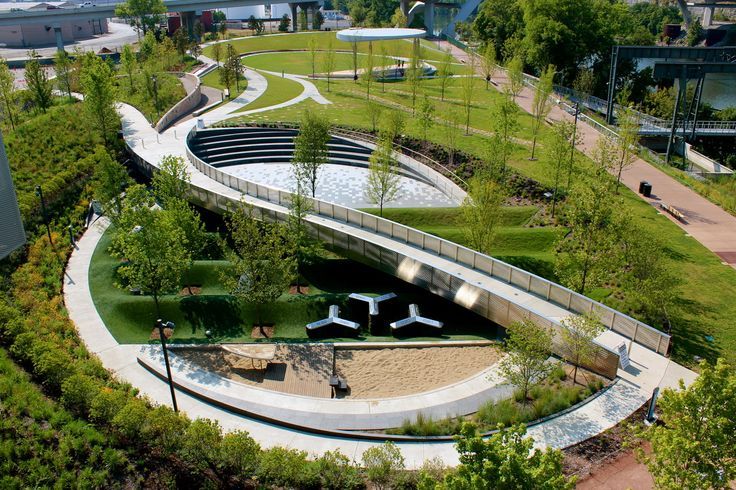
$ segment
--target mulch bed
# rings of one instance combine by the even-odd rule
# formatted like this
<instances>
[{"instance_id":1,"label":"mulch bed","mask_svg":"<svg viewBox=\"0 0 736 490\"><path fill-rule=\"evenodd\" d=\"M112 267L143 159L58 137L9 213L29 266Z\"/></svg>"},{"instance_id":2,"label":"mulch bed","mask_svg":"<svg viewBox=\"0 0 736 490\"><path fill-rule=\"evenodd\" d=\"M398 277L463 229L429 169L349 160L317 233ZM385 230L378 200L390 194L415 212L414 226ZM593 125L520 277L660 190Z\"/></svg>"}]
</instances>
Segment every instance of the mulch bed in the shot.
<instances>
[{"instance_id":1,"label":"mulch bed","mask_svg":"<svg viewBox=\"0 0 736 490\"><path fill-rule=\"evenodd\" d=\"M300 294L304 295L305 294L309 294L309 288L308 286L300 285L297 291L297 285L291 285L289 289L289 294L293 295Z\"/></svg>"},{"instance_id":2,"label":"mulch bed","mask_svg":"<svg viewBox=\"0 0 736 490\"><path fill-rule=\"evenodd\" d=\"M193 296L201 294L202 289L201 286L197 285L192 285L190 286L186 286L179 292L179 296Z\"/></svg>"},{"instance_id":3,"label":"mulch bed","mask_svg":"<svg viewBox=\"0 0 736 490\"><path fill-rule=\"evenodd\" d=\"M251 332L251 338L258 339L268 338L272 338L275 330L275 325L271 324L266 324L262 326L254 325Z\"/></svg>"},{"instance_id":4,"label":"mulch bed","mask_svg":"<svg viewBox=\"0 0 736 490\"><path fill-rule=\"evenodd\" d=\"M149 340L160 340L160 336L158 328L154 328L151 333L149 337ZM173 336L174 330L170 328L164 328L164 335L167 340L171 338Z\"/></svg>"}]
</instances>

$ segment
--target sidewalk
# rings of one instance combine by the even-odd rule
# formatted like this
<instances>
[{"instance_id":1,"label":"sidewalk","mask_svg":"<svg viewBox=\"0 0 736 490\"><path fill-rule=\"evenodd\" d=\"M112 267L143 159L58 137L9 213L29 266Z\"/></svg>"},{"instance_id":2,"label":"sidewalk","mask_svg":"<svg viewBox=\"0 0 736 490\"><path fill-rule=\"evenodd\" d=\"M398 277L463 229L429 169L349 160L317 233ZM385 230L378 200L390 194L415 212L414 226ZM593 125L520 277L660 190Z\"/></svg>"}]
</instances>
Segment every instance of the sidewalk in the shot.
<instances>
[{"instance_id":1,"label":"sidewalk","mask_svg":"<svg viewBox=\"0 0 736 490\"><path fill-rule=\"evenodd\" d=\"M632 165L623 172L622 181L626 186L638 195L639 182L645 180L652 184L653 193L651 198L640 197L659 210L659 203L665 203L675 207L685 215L687 222L682 222L666 213L662 213L703 245L720 257L722 261L736 268L736 218L718 206L655 167L641 159L637 158ZM603 136L595 129L579 119L577 132L583 141L578 149L590 157L598 141ZM532 113L534 91L526 85L515 101L527 112ZM554 121L566 120L572 122L574 118L558 106L553 106L547 119ZM443 40L443 47L449 47L456 58L467 62L468 54ZM502 85L509 83L504 70L498 70L493 78Z\"/></svg>"}]
</instances>

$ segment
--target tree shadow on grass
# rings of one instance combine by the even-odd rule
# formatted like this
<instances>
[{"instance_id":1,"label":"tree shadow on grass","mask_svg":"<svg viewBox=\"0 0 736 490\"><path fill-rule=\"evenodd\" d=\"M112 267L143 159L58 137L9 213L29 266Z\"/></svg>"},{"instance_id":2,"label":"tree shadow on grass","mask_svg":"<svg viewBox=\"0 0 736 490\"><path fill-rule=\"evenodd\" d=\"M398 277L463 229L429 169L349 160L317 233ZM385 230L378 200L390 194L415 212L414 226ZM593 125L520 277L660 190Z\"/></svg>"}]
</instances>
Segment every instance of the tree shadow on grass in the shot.
<instances>
[{"instance_id":1,"label":"tree shadow on grass","mask_svg":"<svg viewBox=\"0 0 736 490\"><path fill-rule=\"evenodd\" d=\"M243 334L243 324L240 312L240 306L234 297L224 296L195 296L183 298L180 302L180 309L185 319L191 326L191 334L196 334L210 329L213 338L236 337Z\"/></svg>"},{"instance_id":2,"label":"tree shadow on grass","mask_svg":"<svg viewBox=\"0 0 736 490\"><path fill-rule=\"evenodd\" d=\"M557 281L557 277L554 268L554 263L548 260L538 259L533 257L523 256L497 256L496 258L521 269L532 273L549 280L553 281Z\"/></svg>"}]
</instances>

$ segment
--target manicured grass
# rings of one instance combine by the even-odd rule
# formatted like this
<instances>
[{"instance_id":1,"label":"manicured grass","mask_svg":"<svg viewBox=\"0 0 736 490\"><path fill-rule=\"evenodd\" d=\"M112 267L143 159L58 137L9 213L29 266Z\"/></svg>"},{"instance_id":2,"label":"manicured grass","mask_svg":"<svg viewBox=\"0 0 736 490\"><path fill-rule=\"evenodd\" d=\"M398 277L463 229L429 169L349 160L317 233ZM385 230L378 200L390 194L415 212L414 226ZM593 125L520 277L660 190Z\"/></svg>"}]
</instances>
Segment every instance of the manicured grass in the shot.
<instances>
[{"instance_id":1,"label":"manicured grass","mask_svg":"<svg viewBox=\"0 0 736 490\"><path fill-rule=\"evenodd\" d=\"M300 95L304 89L302 85L295 81L285 78L264 73L260 73L267 78L268 86L264 94L259 97L236 112L241 112L276 105L290 100Z\"/></svg>"},{"instance_id":2,"label":"manicured grass","mask_svg":"<svg viewBox=\"0 0 736 490\"><path fill-rule=\"evenodd\" d=\"M220 72L221 68L216 68L202 77L202 84L205 85L216 88L220 90L224 90L225 86L221 83L220 78ZM244 76L240 76L238 81L239 87L239 91L235 89L235 84L231 85L231 98L236 96L241 92L247 88L247 80Z\"/></svg>"},{"instance_id":3,"label":"manicured grass","mask_svg":"<svg viewBox=\"0 0 736 490\"><path fill-rule=\"evenodd\" d=\"M337 40L335 32L315 32L313 33L292 33L258 36L229 41L239 53L246 53L270 50L291 50L298 49L303 50L308 48L309 39L316 39L317 49L327 49L329 38L333 39L333 49L340 51L352 51L352 44ZM399 56L408 57L412 48L412 42L404 40L378 41L373 43L374 54L380 54L383 47L389 56ZM429 60L441 60L443 55L436 48L422 44L420 51L421 58ZM368 52L368 43L357 43L358 52ZM208 46L203 50L206 56L212 57L212 47Z\"/></svg>"},{"instance_id":4,"label":"manicured grass","mask_svg":"<svg viewBox=\"0 0 736 490\"><path fill-rule=\"evenodd\" d=\"M309 52L303 51L301 52L284 52L257 54L245 57L242 61L244 65L256 69L278 72L284 71L289 74L306 75L312 75L312 67L311 56ZM335 54L335 66L333 72L344 71L353 69L353 58L351 53L339 52ZM314 73L321 75L324 71L323 67L324 53L322 51L317 53L315 61L315 69ZM363 68L365 61L365 55L361 53L357 59L359 69ZM374 67L378 67L382 58L374 54ZM389 58L386 58L386 64L389 63ZM392 64L394 60L390 60Z\"/></svg>"},{"instance_id":5,"label":"manicured grass","mask_svg":"<svg viewBox=\"0 0 736 490\"><path fill-rule=\"evenodd\" d=\"M348 295L353 292L375 295L395 292L400 298L382 306L382 320L392 321L405 317L409 303L418 303L424 315L446 322L442 337L413 337L409 339L496 339L498 334L497 328L488 321L452 303L391 276L349 260L331 257L323 260L305 270L303 276L310 289L308 294L298 295L283 294L275 303L263 307L262 320L266 323L273 323L276 327L274 341L303 341L307 339L304 326L308 323L325 317L330 305L335 304L340 307L342 317L349 318L367 325L367 311L363 304L356 304L348 300ZM254 305L242 304L224 290L220 283L220 274L228 268L228 263L223 261L197 261L187 277L185 283L202 286L201 294L194 296L168 295L161 299L161 316L167 320L177 324L173 342L206 342L205 330L211 330L213 341L249 342L252 325L257 322ZM115 286L117 261L106 252L110 238L109 232L103 237L94 253L89 273L90 287L96 308L113 336L121 343L144 343L149 339L156 316L152 297L134 295ZM372 336L365 328L358 340L386 341L403 340L390 335L386 324ZM327 338L328 342L341 339Z\"/></svg>"}]
</instances>

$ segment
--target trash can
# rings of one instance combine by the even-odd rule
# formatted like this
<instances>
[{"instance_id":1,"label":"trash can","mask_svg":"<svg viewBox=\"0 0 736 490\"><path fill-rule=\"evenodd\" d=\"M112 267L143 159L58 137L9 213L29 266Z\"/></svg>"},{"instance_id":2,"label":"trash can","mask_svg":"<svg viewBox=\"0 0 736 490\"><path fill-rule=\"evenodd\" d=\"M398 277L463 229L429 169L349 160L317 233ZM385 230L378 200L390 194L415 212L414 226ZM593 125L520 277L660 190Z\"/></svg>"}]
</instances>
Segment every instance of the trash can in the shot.
<instances>
[{"instance_id":1,"label":"trash can","mask_svg":"<svg viewBox=\"0 0 736 490\"><path fill-rule=\"evenodd\" d=\"M648 182L646 181L640 181L639 188L638 187L638 192L641 194L643 194L643 189L644 185L648 184Z\"/></svg>"},{"instance_id":2,"label":"trash can","mask_svg":"<svg viewBox=\"0 0 736 490\"><path fill-rule=\"evenodd\" d=\"M651 195L652 190L652 186L650 183L646 182L642 187L642 193L644 197L650 197Z\"/></svg>"}]
</instances>

